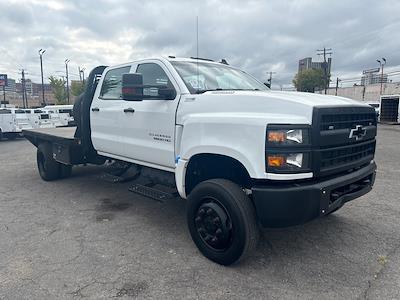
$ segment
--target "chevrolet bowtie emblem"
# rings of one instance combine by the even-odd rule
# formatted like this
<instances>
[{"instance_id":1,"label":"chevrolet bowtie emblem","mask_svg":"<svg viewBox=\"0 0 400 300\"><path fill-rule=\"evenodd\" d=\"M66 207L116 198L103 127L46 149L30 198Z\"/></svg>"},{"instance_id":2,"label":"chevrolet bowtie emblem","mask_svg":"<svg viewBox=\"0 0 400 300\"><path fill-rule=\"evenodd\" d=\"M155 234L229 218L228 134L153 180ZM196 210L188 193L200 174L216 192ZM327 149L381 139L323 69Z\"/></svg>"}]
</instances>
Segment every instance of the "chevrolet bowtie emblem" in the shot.
<instances>
[{"instance_id":1,"label":"chevrolet bowtie emblem","mask_svg":"<svg viewBox=\"0 0 400 300\"><path fill-rule=\"evenodd\" d=\"M356 141L360 139L366 135L366 128L365 128L361 125L356 125L356 127L350 130L349 138L355 138Z\"/></svg>"}]
</instances>

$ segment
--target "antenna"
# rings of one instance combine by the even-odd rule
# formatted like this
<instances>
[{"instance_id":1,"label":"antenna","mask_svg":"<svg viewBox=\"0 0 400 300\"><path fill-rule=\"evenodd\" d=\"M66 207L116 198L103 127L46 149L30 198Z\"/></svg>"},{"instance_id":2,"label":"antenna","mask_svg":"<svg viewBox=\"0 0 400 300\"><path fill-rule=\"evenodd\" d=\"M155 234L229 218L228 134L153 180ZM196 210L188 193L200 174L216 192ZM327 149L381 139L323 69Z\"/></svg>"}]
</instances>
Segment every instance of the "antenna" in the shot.
<instances>
[{"instance_id":1,"label":"antenna","mask_svg":"<svg viewBox=\"0 0 400 300\"><path fill-rule=\"evenodd\" d=\"M196 17L196 54L197 62L196 60L197 83L197 93L199 90L199 67L198 63L199 53L199 19L197 15Z\"/></svg>"}]
</instances>

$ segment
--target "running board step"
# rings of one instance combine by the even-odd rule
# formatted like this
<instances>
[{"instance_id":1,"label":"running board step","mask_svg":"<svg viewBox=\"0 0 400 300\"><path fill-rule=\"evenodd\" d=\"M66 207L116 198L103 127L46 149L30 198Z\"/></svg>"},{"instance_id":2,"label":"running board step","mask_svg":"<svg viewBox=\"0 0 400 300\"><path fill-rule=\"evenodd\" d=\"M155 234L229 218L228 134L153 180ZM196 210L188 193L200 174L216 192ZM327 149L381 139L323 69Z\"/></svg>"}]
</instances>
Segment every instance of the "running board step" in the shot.
<instances>
[{"instance_id":1,"label":"running board step","mask_svg":"<svg viewBox=\"0 0 400 300\"><path fill-rule=\"evenodd\" d=\"M139 184L135 184L129 188L129 191L151 198L157 201L163 202L166 200L174 198L176 196L173 194L169 193L153 188L152 187Z\"/></svg>"},{"instance_id":2,"label":"running board step","mask_svg":"<svg viewBox=\"0 0 400 300\"><path fill-rule=\"evenodd\" d=\"M111 183L123 182L124 181L122 177L118 176L108 173L104 173L100 175L100 179L105 181Z\"/></svg>"},{"instance_id":3,"label":"running board step","mask_svg":"<svg viewBox=\"0 0 400 300\"><path fill-rule=\"evenodd\" d=\"M124 182L131 181L135 179L140 175L140 171L138 167L134 165L132 165L128 168L122 169L112 172L104 172L99 178L103 180L112 183Z\"/></svg>"}]
</instances>

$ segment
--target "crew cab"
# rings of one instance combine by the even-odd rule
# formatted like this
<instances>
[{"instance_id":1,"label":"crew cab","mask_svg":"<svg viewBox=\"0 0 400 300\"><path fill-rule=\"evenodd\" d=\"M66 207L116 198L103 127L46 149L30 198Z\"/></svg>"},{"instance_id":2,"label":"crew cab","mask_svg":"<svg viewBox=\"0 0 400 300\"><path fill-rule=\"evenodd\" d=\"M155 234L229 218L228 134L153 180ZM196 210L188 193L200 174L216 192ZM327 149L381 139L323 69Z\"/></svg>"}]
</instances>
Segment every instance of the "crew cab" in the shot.
<instances>
[{"instance_id":1,"label":"crew cab","mask_svg":"<svg viewBox=\"0 0 400 300\"><path fill-rule=\"evenodd\" d=\"M135 183L130 190L154 198L165 199L167 193L154 184L175 188L180 197L187 200L187 222L192 239L204 256L220 264L229 265L246 256L257 244L259 225L266 227L279 227L300 224L336 211L349 201L358 198L370 191L374 183L376 166L374 161L377 127L376 113L372 107L346 98L308 93L270 91L265 85L243 71L227 64L196 58L163 57L141 60L110 67L101 66L94 69L89 76L86 89L74 105L74 117L78 127L26 130L23 135L37 147L37 163L40 176L45 180L53 180L69 176L73 165L106 163L112 166L110 175L115 181L136 179L139 175L148 178L152 184L144 186Z\"/></svg>"}]
</instances>

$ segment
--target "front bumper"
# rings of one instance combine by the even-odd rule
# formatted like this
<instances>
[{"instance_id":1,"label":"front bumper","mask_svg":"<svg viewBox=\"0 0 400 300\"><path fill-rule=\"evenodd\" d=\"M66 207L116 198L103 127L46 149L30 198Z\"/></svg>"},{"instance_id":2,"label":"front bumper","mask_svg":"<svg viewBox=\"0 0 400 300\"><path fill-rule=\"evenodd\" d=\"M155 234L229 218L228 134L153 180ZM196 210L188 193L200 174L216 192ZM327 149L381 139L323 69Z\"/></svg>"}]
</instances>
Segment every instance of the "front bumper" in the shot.
<instances>
[{"instance_id":1,"label":"front bumper","mask_svg":"<svg viewBox=\"0 0 400 300\"><path fill-rule=\"evenodd\" d=\"M347 202L357 198L369 192L372 188L375 178L376 165L373 161L371 164L351 173L343 175L322 181L315 181L291 184L256 186L252 188L252 195L259 221L265 227L284 227L304 223L320 216L325 215L339 208Z\"/></svg>"}]
</instances>

